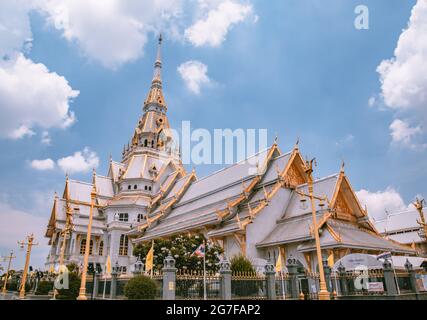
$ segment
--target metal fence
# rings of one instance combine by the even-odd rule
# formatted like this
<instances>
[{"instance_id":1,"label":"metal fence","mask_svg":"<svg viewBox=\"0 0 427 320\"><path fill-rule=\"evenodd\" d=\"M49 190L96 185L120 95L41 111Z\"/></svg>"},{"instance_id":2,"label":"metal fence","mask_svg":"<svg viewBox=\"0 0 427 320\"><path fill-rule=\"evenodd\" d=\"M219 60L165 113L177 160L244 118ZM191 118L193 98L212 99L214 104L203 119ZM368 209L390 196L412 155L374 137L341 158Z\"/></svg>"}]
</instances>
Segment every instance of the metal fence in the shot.
<instances>
[{"instance_id":1,"label":"metal fence","mask_svg":"<svg viewBox=\"0 0 427 320\"><path fill-rule=\"evenodd\" d=\"M279 272L281 273L276 273L275 282L275 286L276 298L279 300L285 300L290 298L292 294L291 291L291 285L290 281L289 276L288 274L284 272Z\"/></svg>"},{"instance_id":2,"label":"metal fence","mask_svg":"<svg viewBox=\"0 0 427 320\"><path fill-rule=\"evenodd\" d=\"M336 278L341 287L341 291L345 291L344 290L343 286L346 286L346 290L345 295L351 296L353 295L357 296L364 295L385 295L388 289L385 280L383 270L379 269L371 269L373 270L359 271L346 271L345 274L337 274ZM375 286L371 286L371 284L375 284Z\"/></svg>"},{"instance_id":3,"label":"metal fence","mask_svg":"<svg viewBox=\"0 0 427 320\"><path fill-rule=\"evenodd\" d=\"M231 279L231 291L232 299L267 299L266 280L266 276L255 273L240 272L242 273L233 273Z\"/></svg>"},{"instance_id":4,"label":"metal fence","mask_svg":"<svg viewBox=\"0 0 427 320\"><path fill-rule=\"evenodd\" d=\"M205 290L204 283L206 283L206 295L207 299L220 299L220 277L218 273L207 272L205 277L202 272L195 271L191 272L184 270L179 270L176 275L176 289L175 293L176 295L176 299L192 299L199 300L204 299L204 292Z\"/></svg>"}]
</instances>

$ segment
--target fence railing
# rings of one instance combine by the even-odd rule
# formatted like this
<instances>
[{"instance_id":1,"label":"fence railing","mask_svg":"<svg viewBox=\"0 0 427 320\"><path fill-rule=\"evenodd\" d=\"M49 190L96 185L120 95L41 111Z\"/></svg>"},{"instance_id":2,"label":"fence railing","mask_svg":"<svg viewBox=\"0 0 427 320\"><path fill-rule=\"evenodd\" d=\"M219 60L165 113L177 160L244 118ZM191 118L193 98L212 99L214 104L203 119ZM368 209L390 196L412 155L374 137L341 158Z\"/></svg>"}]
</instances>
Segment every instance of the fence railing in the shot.
<instances>
[{"instance_id":1,"label":"fence railing","mask_svg":"<svg viewBox=\"0 0 427 320\"><path fill-rule=\"evenodd\" d=\"M239 272L237 273L233 273L231 279L231 293L232 299L267 299L266 280L265 275L249 272Z\"/></svg>"},{"instance_id":2,"label":"fence railing","mask_svg":"<svg viewBox=\"0 0 427 320\"><path fill-rule=\"evenodd\" d=\"M176 299L191 299L200 300L205 298L205 289L206 291L206 299L220 299L220 278L219 274L211 272L207 272L205 276L202 272L189 272L185 270L177 272L176 279L176 292L175 290Z\"/></svg>"},{"instance_id":3,"label":"fence railing","mask_svg":"<svg viewBox=\"0 0 427 320\"><path fill-rule=\"evenodd\" d=\"M187 270L176 270L173 257L168 256L165 260L165 266L161 272L156 272L150 276L156 283L158 289L154 299L173 299L192 300L213 299L236 300L260 299L281 300L319 300L320 282L318 273L308 272L300 272L297 264L289 259L286 266L288 272L276 272L274 265L268 262L263 273L249 272L231 272L231 265L228 260L221 260L219 272L191 272ZM419 299L419 293L426 295L426 275L414 271L408 262L405 270L396 272L389 262L385 262L382 269L347 270L341 265L333 272L329 266L324 265L326 287L331 299L374 298L378 296L386 298L390 296L394 298L405 295L404 299ZM113 273L111 277L104 279L99 275L95 277L91 275L87 277L86 290L88 297L112 299L125 299L125 287L131 277Z\"/></svg>"}]
</instances>

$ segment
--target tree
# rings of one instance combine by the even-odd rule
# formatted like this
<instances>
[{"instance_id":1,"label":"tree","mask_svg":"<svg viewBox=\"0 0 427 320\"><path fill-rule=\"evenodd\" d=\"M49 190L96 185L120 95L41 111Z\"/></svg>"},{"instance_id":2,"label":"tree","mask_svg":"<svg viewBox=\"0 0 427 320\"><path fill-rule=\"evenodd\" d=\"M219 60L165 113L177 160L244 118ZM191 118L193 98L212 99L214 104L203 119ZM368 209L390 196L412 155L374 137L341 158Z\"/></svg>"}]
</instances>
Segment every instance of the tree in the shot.
<instances>
[{"instance_id":1,"label":"tree","mask_svg":"<svg viewBox=\"0 0 427 320\"><path fill-rule=\"evenodd\" d=\"M132 278L126 284L124 289L124 293L127 298L131 300L137 300L154 299L156 296L158 291L158 287L156 282L150 278L144 275L140 275Z\"/></svg>"},{"instance_id":2,"label":"tree","mask_svg":"<svg viewBox=\"0 0 427 320\"><path fill-rule=\"evenodd\" d=\"M208 243L202 234L188 235L181 234L168 239L160 239L154 241L154 270L158 271L163 268L163 260L167 257L170 252L174 259L176 267L181 270L196 271L203 271L203 259L191 254L204 242ZM208 244L206 247L206 270L216 272L218 268L219 257L223 252L222 248L216 245ZM151 243L144 243L136 246L133 251L133 255L141 258L141 262L145 263L146 256L151 247Z\"/></svg>"}]
</instances>

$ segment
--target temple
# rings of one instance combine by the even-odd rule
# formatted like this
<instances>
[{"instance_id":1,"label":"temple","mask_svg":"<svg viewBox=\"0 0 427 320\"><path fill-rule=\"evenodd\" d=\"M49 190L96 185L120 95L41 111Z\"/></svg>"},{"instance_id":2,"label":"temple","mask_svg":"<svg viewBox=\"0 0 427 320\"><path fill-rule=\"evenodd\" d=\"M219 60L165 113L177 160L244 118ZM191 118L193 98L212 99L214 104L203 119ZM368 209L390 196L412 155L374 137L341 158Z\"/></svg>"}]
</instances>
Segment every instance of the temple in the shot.
<instances>
[{"instance_id":1,"label":"temple","mask_svg":"<svg viewBox=\"0 0 427 320\"><path fill-rule=\"evenodd\" d=\"M300 193L308 191L307 164L304 160L297 142L292 150L283 153L275 142L268 148L242 161L202 178L197 177L195 170L187 172L180 159L179 147L174 143L167 115L167 105L163 95L161 47L162 41L160 36L151 87L142 108L142 116L138 121L130 142L125 144L120 162L110 160L108 173L104 177L94 171L91 183L76 181L66 177L64 191L61 195L55 195L51 214L45 235L49 239L50 251L45 264L49 268L62 263L82 263L85 247L89 212L91 205L91 191L96 190L89 261L104 267L107 256L120 265L123 273L130 273L136 260L132 255L132 248L136 244L185 233L202 233L207 238L223 247L227 257L242 254L251 258L255 265L261 267L269 259L277 259L280 250L282 258L293 256L306 271L315 270L317 263L313 232L311 207ZM322 252L331 262L351 253L368 253L377 254L388 250L397 255L412 255L416 253L411 247L383 237L369 219L366 208L362 208L342 166L336 173L313 182L314 192L324 197L327 201L316 200L315 204Z\"/></svg>"}]
</instances>

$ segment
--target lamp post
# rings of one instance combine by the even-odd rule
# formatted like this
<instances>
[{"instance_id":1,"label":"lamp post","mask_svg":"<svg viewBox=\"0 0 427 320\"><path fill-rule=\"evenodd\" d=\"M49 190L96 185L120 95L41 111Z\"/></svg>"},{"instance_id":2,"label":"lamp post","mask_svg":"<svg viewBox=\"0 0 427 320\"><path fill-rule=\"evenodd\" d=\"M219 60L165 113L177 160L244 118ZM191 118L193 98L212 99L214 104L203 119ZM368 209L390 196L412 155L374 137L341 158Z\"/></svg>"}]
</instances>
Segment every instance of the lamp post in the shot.
<instances>
[{"instance_id":1,"label":"lamp post","mask_svg":"<svg viewBox=\"0 0 427 320\"><path fill-rule=\"evenodd\" d=\"M96 193L95 180L95 176L96 174L94 169L93 171L93 185L90 196L91 196L91 203L89 215L89 219L87 232L86 241L84 260L83 264L81 280L81 284L79 292L79 297L78 295L77 300L87 300L86 293L86 282L88 263L90 247L91 235L91 230L93 218L93 211L95 204Z\"/></svg>"},{"instance_id":2,"label":"lamp post","mask_svg":"<svg viewBox=\"0 0 427 320\"><path fill-rule=\"evenodd\" d=\"M140 256L138 256L137 261L136 261L134 266L135 270L134 271L135 275L140 275L142 272L143 266L143 262L141 260Z\"/></svg>"},{"instance_id":3,"label":"lamp post","mask_svg":"<svg viewBox=\"0 0 427 320\"><path fill-rule=\"evenodd\" d=\"M6 293L7 287L7 282L9 275L11 263L12 258L13 259L17 257L13 256L13 251L11 251L9 256L5 257L4 256L5 261L9 260L8 263L7 271L6 271L4 283L2 291L3 295L7 294Z\"/></svg>"},{"instance_id":4,"label":"lamp post","mask_svg":"<svg viewBox=\"0 0 427 320\"><path fill-rule=\"evenodd\" d=\"M320 206L324 206L324 201L328 201L326 197L321 197L314 195L313 186L313 163L315 159L306 162L306 167L305 171L307 175L308 179L308 194L297 190L294 191L301 196L309 198L311 203L313 230L315 241L319 272L320 280L320 285L319 300L330 300L330 294L327 289L323 265L323 261L320 243L319 232L317 224L316 209L314 200L320 201ZM306 200L303 197L302 202Z\"/></svg>"},{"instance_id":5,"label":"lamp post","mask_svg":"<svg viewBox=\"0 0 427 320\"><path fill-rule=\"evenodd\" d=\"M413 204L417 210L419 214L420 218L420 220L417 220L417 223L421 226L420 235L423 240L427 240L427 226L423 211L424 203L425 205L425 200L423 199L419 199L417 198L415 202Z\"/></svg>"},{"instance_id":6,"label":"lamp post","mask_svg":"<svg viewBox=\"0 0 427 320\"><path fill-rule=\"evenodd\" d=\"M20 286L19 299L24 299L25 297L25 287L28 270L29 266L31 251L33 246L38 244L34 242L34 235L32 234L27 237L27 242L22 241L18 241L18 243L22 249L25 245L27 246L26 259L23 273L22 280Z\"/></svg>"},{"instance_id":7,"label":"lamp post","mask_svg":"<svg viewBox=\"0 0 427 320\"><path fill-rule=\"evenodd\" d=\"M69 197L67 195L66 210L66 222L64 228L61 233L63 237L63 241L61 247L60 255L59 259L59 263L60 269L64 264L64 259L67 239L72 230L72 210L68 200ZM68 175L67 177L67 182L68 180Z\"/></svg>"}]
</instances>

